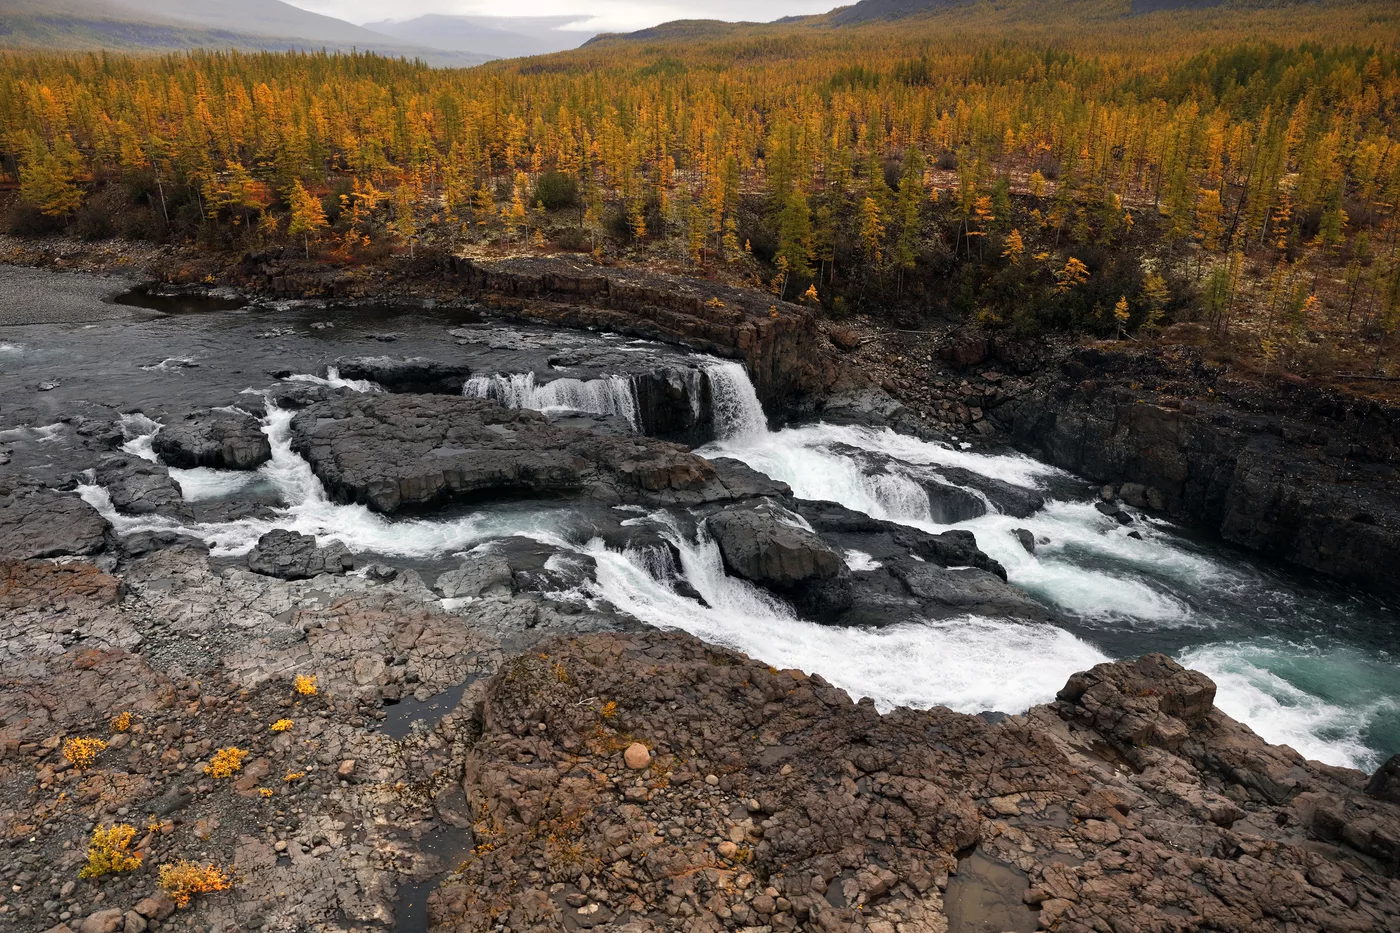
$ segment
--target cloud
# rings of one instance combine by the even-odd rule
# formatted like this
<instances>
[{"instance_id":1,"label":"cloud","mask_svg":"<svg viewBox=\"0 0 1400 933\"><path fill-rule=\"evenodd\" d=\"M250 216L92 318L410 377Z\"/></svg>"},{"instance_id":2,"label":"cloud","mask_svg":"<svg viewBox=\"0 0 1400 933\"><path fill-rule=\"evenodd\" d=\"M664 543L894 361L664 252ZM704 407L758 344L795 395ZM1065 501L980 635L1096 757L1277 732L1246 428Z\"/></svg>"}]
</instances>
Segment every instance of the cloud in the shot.
<instances>
[{"instance_id":1,"label":"cloud","mask_svg":"<svg viewBox=\"0 0 1400 933\"><path fill-rule=\"evenodd\" d=\"M631 31L671 20L704 18L730 20L769 21L785 16L824 12L838 4L840 0L774 0L760 5L742 0L718 0L698 9L695 5L648 2L644 0L535 0L529 7L529 16L579 15L581 19L569 28L591 31ZM356 23L372 22L387 19L404 20L430 13L463 14L494 16L519 16L522 12L518 3L505 0L396 0L392 3L381 0L287 0L296 6Z\"/></svg>"}]
</instances>

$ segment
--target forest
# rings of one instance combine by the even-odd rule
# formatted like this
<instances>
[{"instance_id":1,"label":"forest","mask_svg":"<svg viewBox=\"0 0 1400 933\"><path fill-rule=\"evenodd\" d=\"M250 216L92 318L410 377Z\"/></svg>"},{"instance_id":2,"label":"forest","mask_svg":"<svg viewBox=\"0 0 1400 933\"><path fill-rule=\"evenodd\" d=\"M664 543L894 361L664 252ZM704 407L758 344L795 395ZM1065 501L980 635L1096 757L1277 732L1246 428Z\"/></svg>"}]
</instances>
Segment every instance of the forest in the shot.
<instances>
[{"instance_id":1,"label":"forest","mask_svg":"<svg viewBox=\"0 0 1400 933\"><path fill-rule=\"evenodd\" d=\"M1036 17L979 4L916 21L842 28L800 23L597 41L575 51L454 71L364 54L197 52L160 56L0 53L0 183L11 192L3 225L11 234L135 238L234 252L280 246L316 263L372 263L426 248L479 256L567 250L758 285L836 318L862 312L913 327L933 316L1029 335L1065 331L1141 340L1176 322L1266 371L1393 374L1400 309L1400 13L1389 3L1335 1L1298 7L1177 11L1127 18L1111 13Z\"/></svg>"}]
</instances>

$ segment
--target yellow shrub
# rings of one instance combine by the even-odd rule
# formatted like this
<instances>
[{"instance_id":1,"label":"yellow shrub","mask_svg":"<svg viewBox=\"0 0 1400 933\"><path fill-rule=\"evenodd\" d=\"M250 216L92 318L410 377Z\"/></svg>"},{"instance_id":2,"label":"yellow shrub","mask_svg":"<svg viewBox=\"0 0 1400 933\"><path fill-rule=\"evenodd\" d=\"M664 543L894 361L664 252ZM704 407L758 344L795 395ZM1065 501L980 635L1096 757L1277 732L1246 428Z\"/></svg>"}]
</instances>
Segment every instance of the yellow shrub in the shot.
<instances>
[{"instance_id":1,"label":"yellow shrub","mask_svg":"<svg viewBox=\"0 0 1400 933\"><path fill-rule=\"evenodd\" d=\"M318 692L316 675L297 675L294 680L293 686L296 693L305 696L309 696L316 695Z\"/></svg>"},{"instance_id":2,"label":"yellow shrub","mask_svg":"<svg viewBox=\"0 0 1400 933\"><path fill-rule=\"evenodd\" d=\"M257 792L265 799L270 798L275 795L272 789L265 787L258 787Z\"/></svg>"},{"instance_id":3,"label":"yellow shrub","mask_svg":"<svg viewBox=\"0 0 1400 933\"><path fill-rule=\"evenodd\" d=\"M602 707L600 711L601 717L605 719L611 719L615 717L617 709L617 705L615 701L607 701Z\"/></svg>"},{"instance_id":4,"label":"yellow shrub","mask_svg":"<svg viewBox=\"0 0 1400 933\"><path fill-rule=\"evenodd\" d=\"M273 733L280 733L288 731L292 729L294 725L293 720L289 719L278 719L270 728Z\"/></svg>"},{"instance_id":5,"label":"yellow shrub","mask_svg":"<svg viewBox=\"0 0 1400 933\"><path fill-rule=\"evenodd\" d=\"M67 740L63 746L63 756L76 768L85 768L93 764L98 754L107 747L107 743L101 739L80 737Z\"/></svg>"},{"instance_id":6,"label":"yellow shrub","mask_svg":"<svg viewBox=\"0 0 1400 933\"><path fill-rule=\"evenodd\" d=\"M306 772L302 771L295 771L289 772L284 776L284 781L289 783L305 777Z\"/></svg>"},{"instance_id":7,"label":"yellow shrub","mask_svg":"<svg viewBox=\"0 0 1400 933\"><path fill-rule=\"evenodd\" d=\"M112 718L111 725L113 732L118 733L122 733L126 732L130 729L132 722L132 717L131 713L125 711Z\"/></svg>"},{"instance_id":8,"label":"yellow shrub","mask_svg":"<svg viewBox=\"0 0 1400 933\"><path fill-rule=\"evenodd\" d=\"M158 874L158 884L180 908L187 907L195 895L226 890L232 886L232 881L222 870L212 864L203 866L186 860L181 860L175 863L161 865Z\"/></svg>"},{"instance_id":9,"label":"yellow shrub","mask_svg":"<svg viewBox=\"0 0 1400 933\"><path fill-rule=\"evenodd\" d=\"M233 746L219 749L212 758L209 764L205 766L204 772L215 778L227 778L241 770L243 762L250 752Z\"/></svg>"},{"instance_id":10,"label":"yellow shrub","mask_svg":"<svg viewBox=\"0 0 1400 933\"><path fill-rule=\"evenodd\" d=\"M135 827L127 824L115 824L106 828L99 826L94 830L89 846L87 864L79 871L79 878L94 880L110 873L134 870L142 865L142 853L129 851L135 832Z\"/></svg>"}]
</instances>

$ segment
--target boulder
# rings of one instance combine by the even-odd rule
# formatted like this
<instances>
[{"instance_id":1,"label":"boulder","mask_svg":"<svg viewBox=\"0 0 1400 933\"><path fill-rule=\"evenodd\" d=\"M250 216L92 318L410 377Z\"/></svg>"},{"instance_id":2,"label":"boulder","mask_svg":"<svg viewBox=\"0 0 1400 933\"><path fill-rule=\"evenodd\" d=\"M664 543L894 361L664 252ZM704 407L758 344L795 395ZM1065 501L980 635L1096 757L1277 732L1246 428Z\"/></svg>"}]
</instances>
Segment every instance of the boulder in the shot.
<instances>
[{"instance_id":1,"label":"boulder","mask_svg":"<svg viewBox=\"0 0 1400 933\"><path fill-rule=\"evenodd\" d=\"M1021 590L992 573L972 567L952 568L939 566L926 562L902 561L889 565L890 573L901 581L910 594L922 602L924 614L936 616L972 613L980 615L1009 616L1040 621L1048 618L1047 610Z\"/></svg>"},{"instance_id":2,"label":"boulder","mask_svg":"<svg viewBox=\"0 0 1400 933\"><path fill-rule=\"evenodd\" d=\"M121 513L137 515L162 514L188 520L193 516L183 499L181 487L170 475L167 467L132 455L105 458L95 469L96 483L106 489L114 507Z\"/></svg>"},{"instance_id":3,"label":"boulder","mask_svg":"<svg viewBox=\"0 0 1400 933\"><path fill-rule=\"evenodd\" d=\"M349 550L341 542L333 541L325 546L318 546L314 537L283 529L274 529L260 537L257 544L248 554L248 568L254 572L289 580L310 578L323 573L342 573L354 568L354 559Z\"/></svg>"},{"instance_id":4,"label":"boulder","mask_svg":"<svg viewBox=\"0 0 1400 933\"><path fill-rule=\"evenodd\" d=\"M1216 692L1215 684L1202 673L1187 670L1164 654L1148 654L1134 661L1108 662L1097 665L1089 671L1074 674L1056 697L1060 702L1075 708L1075 715L1123 750L1150 745L1170 750L1179 748L1192 727L1203 725L1212 708Z\"/></svg>"},{"instance_id":5,"label":"boulder","mask_svg":"<svg viewBox=\"0 0 1400 933\"><path fill-rule=\"evenodd\" d=\"M206 467L236 470L252 470L271 459L271 447L260 421L251 415L231 408L191 413L181 420L165 426L153 439L153 450L170 466L182 468Z\"/></svg>"},{"instance_id":6,"label":"boulder","mask_svg":"<svg viewBox=\"0 0 1400 933\"><path fill-rule=\"evenodd\" d=\"M986 514L988 510L986 501L975 493L959 486L933 480L920 483L928 496L931 520L937 524L953 524L979 517Z\"/></svg>"},{"instance_id":7,"label":"boulder","mask_svg":"<svg viewBox=\"0 0 1400 933\"><path fill-rule=\"evenodd\" d=\"M22 559L93 555L105 550L110 525L97 510L76 495L60 493L43 487L25 486L0 495L0 557Z\"/></svg>"},{"instance_id":8,"label":"boulder","mask_svg":"<svg viewBox=\"0 0 1400 933\"><path fill-rule=\"evenodd\" d=\"M1023 519L1029 517L1043 508L1045 503L1044 497L1040 492L962 468L940 467L938 472L946 482L980 491L1000 513Z\"/></svg>"},{"instance_id":9,"label":"boulder","mask_svg":"<svg viewBox=\"0 0 1400 933\"><path fill-rule=\"evenodd\" d=\"M466 380L471 374L468 366L419 357L407 358L382 356L338 359L328 367L336 369L341 378L374 382L390 393L415 393L461 395Z\"/></svg>"},{"instance_id":10,"label":"boulder","mask_svg":"<svg viewBox=\"0 0 1400 933\"><path fill-rule=\"evenodd\" d=\"M731 507L709 516L707 526L720 550L727 572L772 589L787 591L808 583L832 579L844 572L845 564L840 555L823 541L800 517L766 499L756 504Z\"/></svg>"}]
</instances>

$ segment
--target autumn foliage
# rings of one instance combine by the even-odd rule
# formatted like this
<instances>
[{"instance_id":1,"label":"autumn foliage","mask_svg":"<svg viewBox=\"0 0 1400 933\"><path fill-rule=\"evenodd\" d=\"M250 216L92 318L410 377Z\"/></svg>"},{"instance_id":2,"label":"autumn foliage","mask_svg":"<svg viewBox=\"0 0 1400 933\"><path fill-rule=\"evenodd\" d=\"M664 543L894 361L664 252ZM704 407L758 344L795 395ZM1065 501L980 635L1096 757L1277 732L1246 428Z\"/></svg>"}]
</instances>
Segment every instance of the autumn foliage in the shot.
<instances>
[{"instance_id":1,"label":"autumn foliage","mask_svg":"<svg viewBox=\"0 0 1400 933\"><path fill-rule=\"evenodd\" d=\"M1312 325L1305 304L1316 291L1367 340L1382 343L1400 321L1397 207L1400 203L1400 14L1390 3L1335 1L1276 9L1227 8L1125 18L1119 4L1070 4L1079 14L1028 16L1015 4L973 4L928 20L839 29L801 25L741 28L664 42L614 40L547 57L448 71L366 55L201 53L142 57L10 54L0 58L0 137L24 201L42 217L82 219L84 199L114 183L143 208L109 220L145 224L137 233L240 245L291 238L306 258L320 251L349 261L373 241L530 247L645 249L694 268L734 272L796 299L814 285L824 309L840 315L843 301L899 302L977 314L988 326L1138 328L1189 301L1219 329L1245 323L1277 341L1302 340ZM1148 287L1152 276L1169 286L1165 302Z\"/></svg>"}]
</instances>

